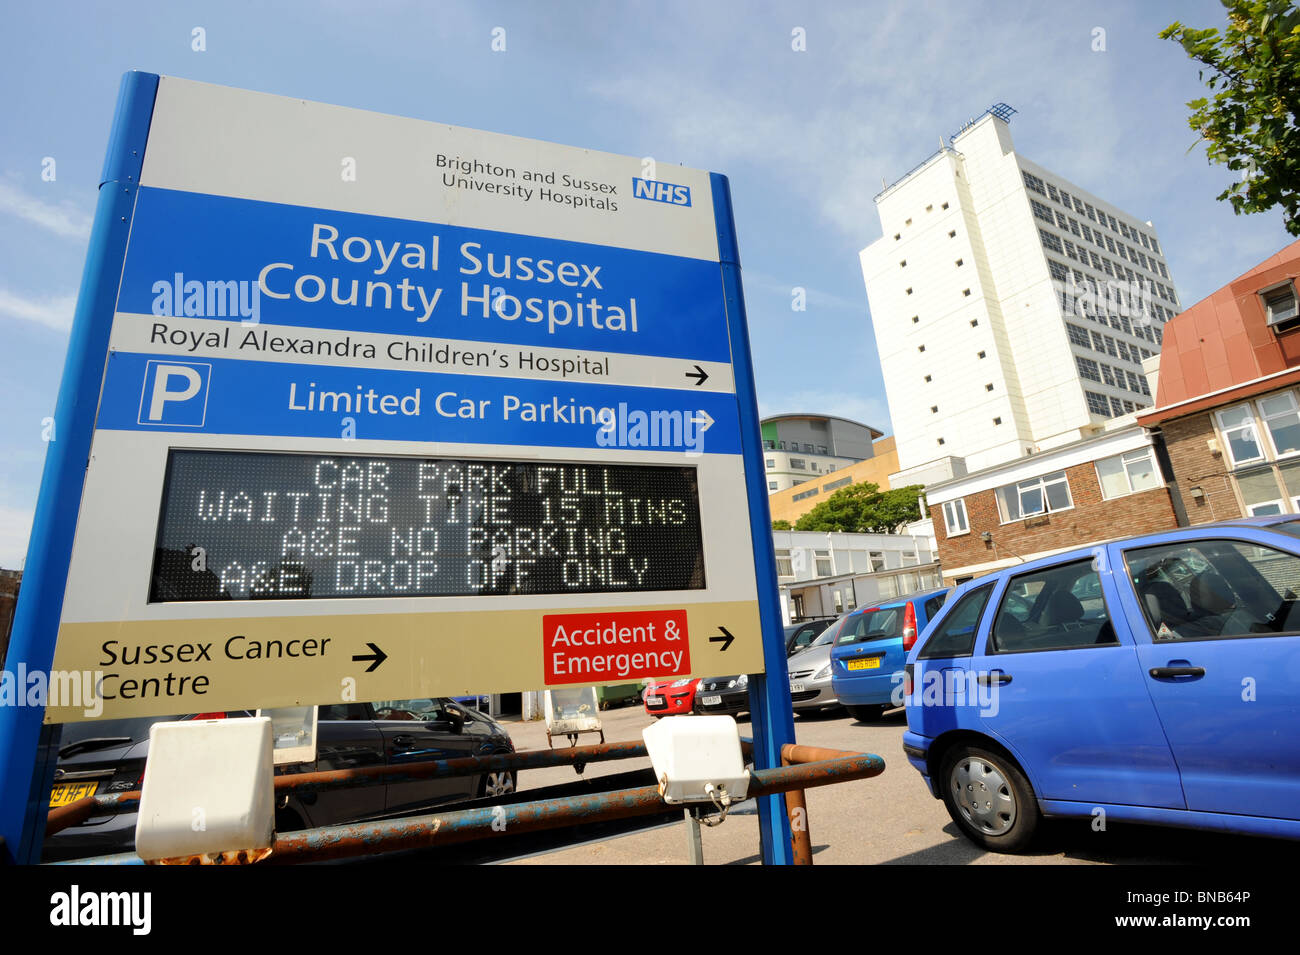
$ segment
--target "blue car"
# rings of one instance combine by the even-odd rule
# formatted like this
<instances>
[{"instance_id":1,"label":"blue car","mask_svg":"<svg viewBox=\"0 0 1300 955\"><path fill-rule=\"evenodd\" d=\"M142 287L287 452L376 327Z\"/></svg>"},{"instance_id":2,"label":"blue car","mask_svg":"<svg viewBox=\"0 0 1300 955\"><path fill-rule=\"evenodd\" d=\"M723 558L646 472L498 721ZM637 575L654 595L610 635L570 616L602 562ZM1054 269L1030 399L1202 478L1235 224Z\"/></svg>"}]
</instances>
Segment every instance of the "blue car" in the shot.
<instances>
[{"instance_id":1,"label":"blue car","mask_svg":"<svg viewBox=\"0 0 1300 955\"><path fill-rule=\"evenodd\" d=\"M831 658L832 693L854 718L864 722L878 719L886 710L903 705L903 670L907 654L928 623L943 605L948 587L914 594L877 606L857 610L845 617L835 635Z\"/></svg>"},{"instance_id":2,"label":"blue car","mask_svg":"<svg viewBox=\"0 0 1300 955\"><path fill-rule=\"evenodd\" d=\"M1300 521L1292 515L1185 528L1081 549L1000 570L959 586L907 661L905 685L908 729L904 736L904 752L965 835L987 849L1013 853L1027 846L1043 816L1089 817L1300 839Z\"/></svg>"}]
</instances>

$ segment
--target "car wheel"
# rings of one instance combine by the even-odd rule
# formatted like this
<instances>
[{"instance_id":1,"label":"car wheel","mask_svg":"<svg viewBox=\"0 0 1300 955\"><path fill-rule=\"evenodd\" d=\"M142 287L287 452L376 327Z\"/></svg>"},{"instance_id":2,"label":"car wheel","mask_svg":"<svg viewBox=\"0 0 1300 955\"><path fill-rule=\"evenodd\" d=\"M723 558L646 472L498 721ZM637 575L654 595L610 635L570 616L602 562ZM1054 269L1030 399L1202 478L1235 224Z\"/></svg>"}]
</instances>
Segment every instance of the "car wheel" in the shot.
<instances>
[{"instance_id":1,"label":"car wheel","mask_svg":"<svg viewBox=\"0 0 1300 955\"><path fill-rule=\"evenodd\" d=\"M1019 853L1030 843L1040 821L1040 810L1035 795L1021 770L1008 755L973 746L958 746L944 757L940 776L945 804L952 818L967 837L988 850L1005 853Z\"/></svg>"},{"instance_id":2,"label":"car wheel","mask_svg":"<svg viewBox=\"0 0 1300 955\"><path fill-rule=\"evenodd\" d=\"M887 708L884 704L873 704L871 705L846 705L846 708L852 717L861 722L873 722L879 720Z\"/></svg>"},{"instance_id":3,"label":"car wheel","mask_svg":"<svg viewBox=\"0 0 1300 955\"><path fill-rule=\"evenodd\" d=\"M516 775L514 771L504 771L485 774L481 779L479 797L498 797L513 794L516 789Z\"/></svg>"}]
</instances>

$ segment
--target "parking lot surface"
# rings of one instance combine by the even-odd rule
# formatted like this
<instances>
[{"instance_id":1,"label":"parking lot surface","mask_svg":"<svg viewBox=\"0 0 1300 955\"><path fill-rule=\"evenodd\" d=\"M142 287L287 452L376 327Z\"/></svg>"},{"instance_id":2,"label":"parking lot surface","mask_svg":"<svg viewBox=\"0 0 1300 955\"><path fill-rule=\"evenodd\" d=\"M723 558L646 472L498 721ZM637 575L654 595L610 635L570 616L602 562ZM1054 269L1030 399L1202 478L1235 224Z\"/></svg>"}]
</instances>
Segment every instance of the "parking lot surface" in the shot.
<instances>
[{"instance_id":1,"label":"parking lot surface","mask_svg":"<svg viewBox=\"0 0 1300 955\"><path fill-rule=\"evenodd\" d=\"M890 711L879 723L859 723L840 709L827 714L795 717L796 741L802 744L874 753L884 758L887 770L877 777L807 790L808 821L816 864L1000 865L1176 864L1234 865L1290 861L1296 848L1293 842L1158 827L1112 824L1098 831L1088 819L1051 822L1028 853L1014 856L985 852L961 836L940 801L931 797L918 773L906 762L901 745L905 722L903 710ZM688 862L685 822L516 860L511 865L674 865ZM701 828L705 864L759 864L758 818L752 800L733 808L722 825ZM655 721L639 705L602 712L606 741L640 740L642 729ZM505 722L518 750L547 749L544 722ZM571 767L523 771L519 781L521 792L575 780ZM584 777L593 778L650 766L648 758L595 764L585 768ZM747 714L738 722L742 736L750 733ZM595 735L581 737L580 746L598 742Z\"/></svg>"}]
</instances>

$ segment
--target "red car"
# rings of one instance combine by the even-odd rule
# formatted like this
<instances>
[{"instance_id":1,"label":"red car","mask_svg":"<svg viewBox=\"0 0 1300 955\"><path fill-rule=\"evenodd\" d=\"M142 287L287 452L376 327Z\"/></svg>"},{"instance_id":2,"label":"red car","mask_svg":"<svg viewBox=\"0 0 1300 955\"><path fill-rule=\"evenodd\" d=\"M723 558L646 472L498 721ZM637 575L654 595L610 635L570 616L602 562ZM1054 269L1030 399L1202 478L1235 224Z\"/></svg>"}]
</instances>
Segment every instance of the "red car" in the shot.
<instances>
[{"instance_id":1,"label":"red car","mask_svg":"<svg viewBox=\"0 0 1300 955\"><path fill-rule=\"evenodd\" d=\"M689 714L693 712L696 690L700 682L698 678L683 678L672 681L664 681L653 683L646 689L643 698L646 712L657 718L667 715Z\"/></svg>"}]
</instances>

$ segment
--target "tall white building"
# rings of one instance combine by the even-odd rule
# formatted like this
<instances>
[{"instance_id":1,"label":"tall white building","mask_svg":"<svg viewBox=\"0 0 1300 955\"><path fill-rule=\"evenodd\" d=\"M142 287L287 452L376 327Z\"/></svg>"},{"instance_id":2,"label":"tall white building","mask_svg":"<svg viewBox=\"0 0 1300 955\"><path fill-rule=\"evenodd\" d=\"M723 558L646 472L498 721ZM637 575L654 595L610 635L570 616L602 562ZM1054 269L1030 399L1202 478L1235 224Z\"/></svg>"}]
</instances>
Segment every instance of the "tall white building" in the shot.
<instances>
[{"instance_id":1,"label":"tall white building","mask_svg":"<svg viewBox=\"0 0 1300 955\"><path fill-rule=\"evenodd\" d=\"M884 234L860 255L902 472L911 471L923 483L990 466L1096 434L1112 419L1154 403L1141 363L1160 350L1162 324L1181 310L1155 228L1014 152L1008 121L1014 111L1000 103L961 129L945 146L875 198Z\"/></svg>"}]
</instances>

